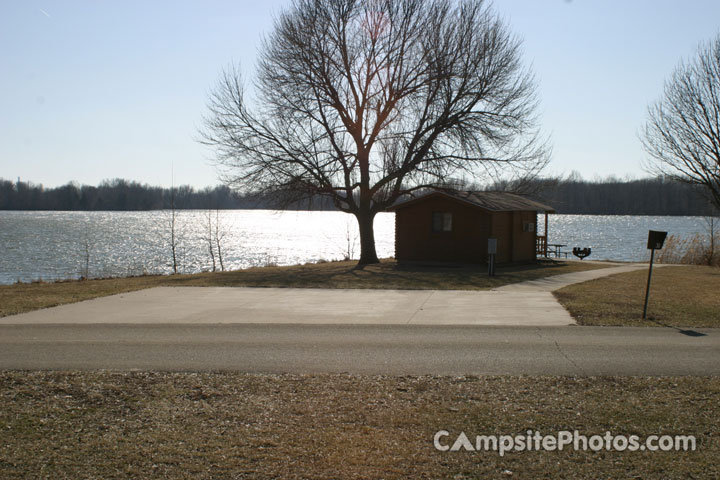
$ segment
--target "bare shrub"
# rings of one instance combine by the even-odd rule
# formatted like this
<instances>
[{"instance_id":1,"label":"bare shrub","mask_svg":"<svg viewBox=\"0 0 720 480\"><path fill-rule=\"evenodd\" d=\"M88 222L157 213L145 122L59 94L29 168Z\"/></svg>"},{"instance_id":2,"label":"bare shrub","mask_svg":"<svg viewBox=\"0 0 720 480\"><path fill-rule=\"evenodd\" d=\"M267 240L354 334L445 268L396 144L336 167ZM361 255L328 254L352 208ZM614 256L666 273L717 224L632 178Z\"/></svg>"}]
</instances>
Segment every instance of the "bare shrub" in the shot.
<instances>
[{"instance_id":1,"label":"bare shrub","mask_svg":"<svg viewBox=\"0 0 720 480\"><path fill-rule=\"evenodd\" d=\"M702 234L696 234L692 236L683 238L675 235L670 235L666 240L663 249L658 252L657 263L676 264L701 265L720 266L720 254L714 246L720 245L720 234L715 231L713 236Z\"/></svg>"}]
</instances>

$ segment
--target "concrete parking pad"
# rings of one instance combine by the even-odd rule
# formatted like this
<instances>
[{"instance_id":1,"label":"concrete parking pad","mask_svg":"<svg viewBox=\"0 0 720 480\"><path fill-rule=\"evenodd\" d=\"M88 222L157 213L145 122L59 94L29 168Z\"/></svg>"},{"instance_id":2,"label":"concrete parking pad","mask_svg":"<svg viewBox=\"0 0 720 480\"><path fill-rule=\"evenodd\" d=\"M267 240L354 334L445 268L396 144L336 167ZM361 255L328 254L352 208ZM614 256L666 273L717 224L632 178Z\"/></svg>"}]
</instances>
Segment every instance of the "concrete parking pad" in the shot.
<instances>
[{"instance_id":1,"label":"concrete parking pad","mask_svg":"<svg viewBox=\"0 0 720 480\"><path fill-rule=\"evenodd\" d=\"M0 324L242 324L271 324L294 323L301 324L478 325L556 326L570 325L575 323L568 313L548 292L406 290L254 288L206 287L160 287L127 293L1 318Z\"/></svg>"},{"instance_id":2,"label":"concrete parking pad","mask_svg":"<svg viewBox=\"0 0 720 480\"><path fill-rule=\"evenodd\" d=\"M607 268L560 275L505 286L489 291L275 288L200 287L160 287L127 293L1 318L0 324L281 324L287 323L306 324L459 325L554 326L572 325L576 323L565 309L556 301L551 292L568 285L647 267L641 264L628 264Z\"/></svg>"}]
</instances>

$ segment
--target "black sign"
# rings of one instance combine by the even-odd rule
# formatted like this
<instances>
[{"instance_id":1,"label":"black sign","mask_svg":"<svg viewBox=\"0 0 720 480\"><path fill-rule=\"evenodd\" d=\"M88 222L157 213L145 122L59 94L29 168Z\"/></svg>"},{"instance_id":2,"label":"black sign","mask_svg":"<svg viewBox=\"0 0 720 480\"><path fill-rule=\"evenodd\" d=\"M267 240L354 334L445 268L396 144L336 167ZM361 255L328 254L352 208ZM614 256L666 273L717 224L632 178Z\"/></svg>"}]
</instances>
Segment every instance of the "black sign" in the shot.
<instances>
[{"instance_id":1,"label":"black sign","mask_svg":"<svg viewBox=\"0 0 720 480\"><path fill-rule=\"evenodd\" d=\"M655 231L649 230L647 249L660 249L662 248L668 232L659 231Z\"/></svg>"}]
</instances>

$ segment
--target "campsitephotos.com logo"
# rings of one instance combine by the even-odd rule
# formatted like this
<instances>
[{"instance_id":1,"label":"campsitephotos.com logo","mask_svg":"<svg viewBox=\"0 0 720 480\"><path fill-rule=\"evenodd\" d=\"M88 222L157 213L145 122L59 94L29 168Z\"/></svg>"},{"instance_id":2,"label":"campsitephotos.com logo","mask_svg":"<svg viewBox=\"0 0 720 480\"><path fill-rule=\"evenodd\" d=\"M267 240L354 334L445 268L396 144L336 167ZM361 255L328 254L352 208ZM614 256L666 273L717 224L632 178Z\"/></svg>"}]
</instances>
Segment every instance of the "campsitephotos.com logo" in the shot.
<instances>
[{"instance_id":1,"label":"campsitephotos.com logo","mask_svg":"<svg viewBox=\"0 0 720 480\"><path fill-rule=\"evenodd\" d=\"M691 435L649 435L644 441L638 435L614 435L608 431L601 435L583 435L576 431L560 431L552 435L544 435L537 431L527 430L525 434L513 435L476 435L473 442L463 431L454 437L446 430L441 430L435 433L433 441L436 449L443 452L455 452L463 450L472 452L493 451L503 457L508 452L573 450L580 451L616 451L620 452L629 451L696 451L696 438Z\"/></svg>"}]
</instances>

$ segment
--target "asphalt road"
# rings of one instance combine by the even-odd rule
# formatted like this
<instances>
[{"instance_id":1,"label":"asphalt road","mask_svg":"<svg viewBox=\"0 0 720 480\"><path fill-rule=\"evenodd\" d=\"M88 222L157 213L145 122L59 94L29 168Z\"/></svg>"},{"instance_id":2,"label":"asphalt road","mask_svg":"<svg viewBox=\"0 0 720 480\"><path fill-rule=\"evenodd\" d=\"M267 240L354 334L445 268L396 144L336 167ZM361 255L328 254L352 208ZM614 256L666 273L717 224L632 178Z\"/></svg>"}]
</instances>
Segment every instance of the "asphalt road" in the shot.
<instances>
[{"instance_id":1,"label":"asphalt road","mask_svg":"<svg viewBox=\"0 0 720 480\"><path fill-rule=\"evenodd\" d=\"M85 369L199 371L228 370L245 372L294 373L348 372L360 374L413 374L460 375L474 374L587 375L718 375L720 371L720 329L677 330L673 328L553 327L441 326L407 325L196 324L103 324L47 325L0 325L0 369Z\"/></svg>"}]
</instances>

